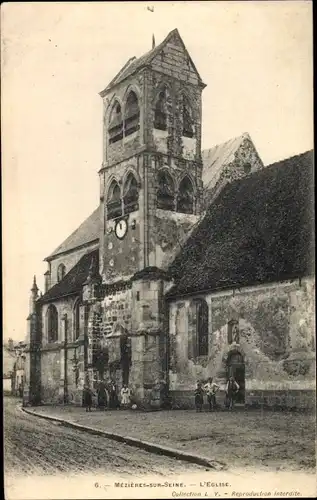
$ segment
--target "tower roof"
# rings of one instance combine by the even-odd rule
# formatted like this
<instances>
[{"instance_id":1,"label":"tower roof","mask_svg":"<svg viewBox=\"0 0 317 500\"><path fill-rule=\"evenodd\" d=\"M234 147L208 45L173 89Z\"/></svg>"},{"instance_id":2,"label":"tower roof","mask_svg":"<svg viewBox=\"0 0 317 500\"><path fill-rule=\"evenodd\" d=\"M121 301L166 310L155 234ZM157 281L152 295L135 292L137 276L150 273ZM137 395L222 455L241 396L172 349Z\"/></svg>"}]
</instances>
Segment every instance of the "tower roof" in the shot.
<instances>
[{"instance_id":1,"label":"tower roof","mask_svg":"<svg viewBox=\"0 0 317 500\"><path fill-rule=\"evenodd\" d=\"M197 74L199 82L204 85L200 76L193 62L179 33L177 29L173 29L167 36L159 45L155 47L151 50L140 57L139 58L133 57L130 58L104 90L100 92L101 98L105 95L109 89L118 84L134 73L150 63L156 55L157 55L163 50L165 46L173 37L177 37L177 38L185 50L190 61Z\"/></svg>"}]
</instances>

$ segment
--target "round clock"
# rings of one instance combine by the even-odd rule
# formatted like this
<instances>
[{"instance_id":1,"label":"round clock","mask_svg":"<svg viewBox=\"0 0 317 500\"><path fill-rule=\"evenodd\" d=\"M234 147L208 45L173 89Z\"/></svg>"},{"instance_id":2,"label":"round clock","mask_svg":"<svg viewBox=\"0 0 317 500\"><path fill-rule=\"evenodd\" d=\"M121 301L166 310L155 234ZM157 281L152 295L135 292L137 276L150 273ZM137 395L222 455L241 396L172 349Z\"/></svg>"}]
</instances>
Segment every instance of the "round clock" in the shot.
<instances>
[{"instance_id":1,"label":"round clock","mask_svg":"<svg viewBox=\"0 0 317 500\"><path fill-rule=\"evenodd\" d=\"M118 239L123 239L126 234L128 228L126 220L122 219L117 222L115 228L115 233Z\"/></svg>"}]
</instances>

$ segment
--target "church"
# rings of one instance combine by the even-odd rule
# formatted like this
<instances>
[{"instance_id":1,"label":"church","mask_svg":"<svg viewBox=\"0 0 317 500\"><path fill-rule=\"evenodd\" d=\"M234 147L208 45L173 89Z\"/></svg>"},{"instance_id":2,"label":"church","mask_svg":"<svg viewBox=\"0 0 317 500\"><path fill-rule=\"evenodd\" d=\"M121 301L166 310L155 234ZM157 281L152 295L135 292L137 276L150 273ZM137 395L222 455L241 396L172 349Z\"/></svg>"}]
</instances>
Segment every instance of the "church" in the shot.
<instances>
[{"instance_id":1,"label":"church","mask_svg":"<svg viewBox=\"0 0 317 500\"><path fill-rule=\"evenodd\" d=\"M131 388L134 401L142 407L162 407L167 394L172 408L187 408L193 405L193 393L197 380L205 381L211 375L220 386L220 402L228 376L233 375L239 383L238 403L248 406L257 405L303 407L314 406L314 367L315 345L314 294L313 151L308 151L268 166L264 165L248 133L207 150L201 150L203 81L176 28L161 43L139 58L132 57L100 94L103 105L103 162L99 171L100 187L99 204L90 216L46 258L45 291L40 295L35 279L31 290L26 351L24 397L25 404L58 403L81 404L84 384L96 389L98 382L114 380L119 390L125 383Z\"/></svg>"}]
</instances>

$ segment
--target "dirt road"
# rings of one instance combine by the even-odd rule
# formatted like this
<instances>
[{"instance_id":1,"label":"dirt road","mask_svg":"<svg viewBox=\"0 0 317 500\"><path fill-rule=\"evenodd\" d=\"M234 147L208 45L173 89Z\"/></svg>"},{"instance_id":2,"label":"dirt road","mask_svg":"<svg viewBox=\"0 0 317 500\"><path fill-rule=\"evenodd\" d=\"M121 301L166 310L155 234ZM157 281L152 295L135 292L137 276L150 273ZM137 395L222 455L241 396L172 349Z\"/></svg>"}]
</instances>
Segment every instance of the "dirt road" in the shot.
<instances>
[{"instance_id":1,"label":"dirt road","mask_svg":"<svg viewBox=\"0 0 317 500\"><path fill-rule=\"evenodd\" d=\"M4 398L4 414L5 441L4 445L5 459L5 473L12 475L48 475L72 472L79 473L118 473L122 475L144 475L148 474L163 475L168 471L169 475L205 470L204 468L171 458L152 454L142 450L101 437L64 427L58 424L28 415L17 408L17 399Z\"/></svg>"}]
</instances>

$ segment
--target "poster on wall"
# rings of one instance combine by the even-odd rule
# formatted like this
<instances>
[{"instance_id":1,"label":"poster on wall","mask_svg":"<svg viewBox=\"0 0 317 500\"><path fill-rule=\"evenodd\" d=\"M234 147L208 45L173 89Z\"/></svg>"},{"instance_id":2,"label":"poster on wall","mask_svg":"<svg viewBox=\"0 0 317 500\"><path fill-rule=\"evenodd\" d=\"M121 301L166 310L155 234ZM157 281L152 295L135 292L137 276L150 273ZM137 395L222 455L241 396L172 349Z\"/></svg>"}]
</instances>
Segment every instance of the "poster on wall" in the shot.
<instances>
[{"instance_id":1,"label":"poster on wall","mask_svg":"<svg viewBox=\"0 0 317 500\"><path fill-rule=\"evenodd\" d=\"M151 499L218 498L312 498L316 496L315 402L316 393L313 167L313 65L312 2L308 0L246 1L214 1L176 2L8 2L2 4L1 57L2 113L4 302L3 351L4 459L5 496L11 500Z\"/></svg>"}]
</instances>

